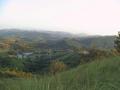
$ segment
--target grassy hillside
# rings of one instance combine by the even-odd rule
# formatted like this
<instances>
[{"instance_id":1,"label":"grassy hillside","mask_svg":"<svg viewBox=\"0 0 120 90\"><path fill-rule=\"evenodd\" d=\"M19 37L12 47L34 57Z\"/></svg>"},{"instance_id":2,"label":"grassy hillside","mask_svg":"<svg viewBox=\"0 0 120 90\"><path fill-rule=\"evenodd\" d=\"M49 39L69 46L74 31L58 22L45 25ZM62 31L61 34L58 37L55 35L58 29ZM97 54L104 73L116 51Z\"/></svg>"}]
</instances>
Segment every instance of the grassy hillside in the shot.
<instances>
[{"instance_id":1,"label":"grassy hillside","mask_svg":"<svg viewBox=\"0 0 120 90\"><path fill-rule=\"evenodd\" d=\"M72 70L61 73L54 76L43 76L38 78L26 79L0 79L0 90L120 90L120 78L119 80L120 74L120 57L112 57L107 59L97 60L91 63L85 64L73 69Z\"/></svg>"}]
</instances>

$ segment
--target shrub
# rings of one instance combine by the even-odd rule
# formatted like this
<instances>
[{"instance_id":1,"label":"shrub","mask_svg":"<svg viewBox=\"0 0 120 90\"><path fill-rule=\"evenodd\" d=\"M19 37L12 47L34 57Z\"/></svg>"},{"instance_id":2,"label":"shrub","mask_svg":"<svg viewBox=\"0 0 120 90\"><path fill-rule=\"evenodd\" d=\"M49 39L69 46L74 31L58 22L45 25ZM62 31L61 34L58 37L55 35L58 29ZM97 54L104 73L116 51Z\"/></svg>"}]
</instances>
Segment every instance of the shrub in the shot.
<instances>
[{"instance_id":1,"label":"shrub","mask_svg":"<svg viewBox=\"0 0 120 90\"><path fill-rule=\"evenodd\" d=\"M50 67L50 72L55 75L57 72L60 72L65 70L67 66L61 61L57 60L55 60L51 62Z\"/></svg>"},{"instance_id":2,"label":"shrub","mask_svg":"<svg viewBox=\"0 0 120 90\"><path fill-rule=\"evenodd\" d=\"M0 71L0 77L12 77L25 78L31 78L32 76L32 74L31 73L27 73L22 71L19 71L15 69L8 69L4 71Z\"/></svg>"}]
</instances>

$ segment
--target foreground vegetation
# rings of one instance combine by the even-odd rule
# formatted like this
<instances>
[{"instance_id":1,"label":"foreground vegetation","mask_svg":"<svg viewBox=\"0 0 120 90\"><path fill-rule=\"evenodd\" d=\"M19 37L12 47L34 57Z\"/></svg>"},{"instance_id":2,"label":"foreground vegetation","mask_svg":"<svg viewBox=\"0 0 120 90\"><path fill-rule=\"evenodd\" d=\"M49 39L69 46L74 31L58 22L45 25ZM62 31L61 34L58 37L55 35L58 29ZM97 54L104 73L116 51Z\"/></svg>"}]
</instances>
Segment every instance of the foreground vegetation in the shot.
<instances>
[{"instance_id":1,"label":"foreground vegetation","mask_svg":"<svg viewBox=\"0 0 120 90\"><path fill-rule=\"evenodd\" d=\"M0 79L0 90L119 90L120 88L120 78L119 80L120 72L120 57L112 57L110 58L97 60L93 62L87 64L81 65L76 68L73 69L69 71L64 72L57 74L54 76L38 76L30 79L10 78L4 78Z\"/></svg>"}]
</instances>

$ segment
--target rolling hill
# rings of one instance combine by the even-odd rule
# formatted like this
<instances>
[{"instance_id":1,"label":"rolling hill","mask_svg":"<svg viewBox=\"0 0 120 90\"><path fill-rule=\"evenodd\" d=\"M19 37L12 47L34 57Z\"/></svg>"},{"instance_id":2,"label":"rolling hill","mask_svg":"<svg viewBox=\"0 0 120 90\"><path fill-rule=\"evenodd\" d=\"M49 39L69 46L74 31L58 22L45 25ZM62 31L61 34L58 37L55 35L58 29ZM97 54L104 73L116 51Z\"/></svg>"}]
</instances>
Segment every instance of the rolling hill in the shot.
<instances>
[{"instance_id":1,"label":"rolling hill","mask_svg":"<svg viewBox=\"0 0 120 90\"><path fill-rule=\"evenodd\" d=\"M80 47L84 47L88 48L94 46L97 48L106 49L110 49L114 47L114 44L115 36L91 36L84 34L85 35L78 34L80 35L76 34L77 35L65 32L61 32L45 31L30 31L15 29L1 29L0 32L0 37L1 39L8 38L19 38L28 42L32 42L36 44L40 48L48 48L61 49L65 49L70 47L68 46ZM43 46L45 47L40 47Z\"/></svg>"}]
</instances>

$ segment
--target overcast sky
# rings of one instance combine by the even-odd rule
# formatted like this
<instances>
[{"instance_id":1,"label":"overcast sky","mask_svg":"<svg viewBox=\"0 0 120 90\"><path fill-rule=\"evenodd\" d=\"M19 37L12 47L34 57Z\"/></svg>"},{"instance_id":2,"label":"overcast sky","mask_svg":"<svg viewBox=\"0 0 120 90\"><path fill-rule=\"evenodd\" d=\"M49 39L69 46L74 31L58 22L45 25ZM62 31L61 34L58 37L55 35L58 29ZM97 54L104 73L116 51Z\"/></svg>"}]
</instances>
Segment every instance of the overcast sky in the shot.
<instances>
[{"instance_id":1,"label":"overcast sky","mask_svg":"<svg viewBox=\"0 0 120 90\"><path fill-rule=\"evenodd\" d=\"M41 29L57 31L63 31L77 33L97 34L104 34L102 35L111 34L117 34L117 31L120 31L120 0L0 0L0 28L22 28L33 29L33 28L37 29Z\"/></svg>"}]
</instances>

